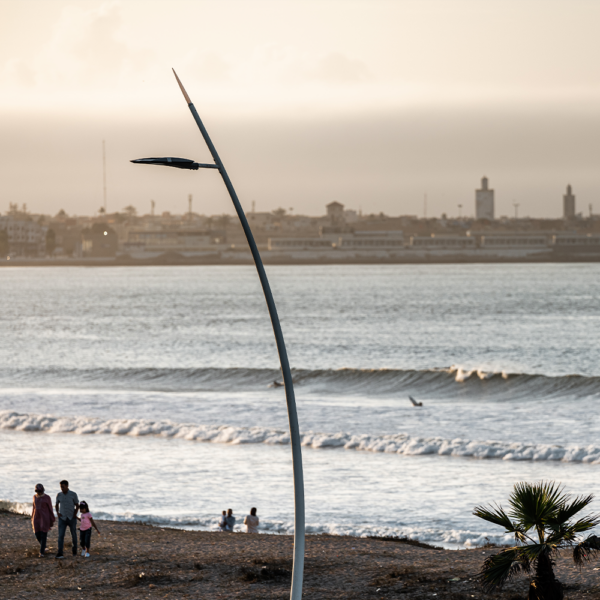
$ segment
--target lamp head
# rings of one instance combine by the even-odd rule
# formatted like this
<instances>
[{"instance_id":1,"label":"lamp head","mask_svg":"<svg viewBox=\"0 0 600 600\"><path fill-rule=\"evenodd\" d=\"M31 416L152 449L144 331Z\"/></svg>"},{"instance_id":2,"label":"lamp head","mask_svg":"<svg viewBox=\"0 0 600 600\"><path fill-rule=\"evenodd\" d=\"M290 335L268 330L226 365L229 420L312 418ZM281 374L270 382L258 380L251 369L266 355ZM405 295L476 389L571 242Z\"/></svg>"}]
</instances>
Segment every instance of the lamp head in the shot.
<instances>
[{"instance_id":1,"label":"lamp head","mask_svg":"<svg viewBox=\"0 0 600 600\"><path fill-rule=\"evenodd\" d=\"M198 170L200 165L194 161L189 159L173 157L163 157L159 158L143 158L129 161L138 164L150 164L166 166L190 170Z\"/></svg>"}]
</instances>

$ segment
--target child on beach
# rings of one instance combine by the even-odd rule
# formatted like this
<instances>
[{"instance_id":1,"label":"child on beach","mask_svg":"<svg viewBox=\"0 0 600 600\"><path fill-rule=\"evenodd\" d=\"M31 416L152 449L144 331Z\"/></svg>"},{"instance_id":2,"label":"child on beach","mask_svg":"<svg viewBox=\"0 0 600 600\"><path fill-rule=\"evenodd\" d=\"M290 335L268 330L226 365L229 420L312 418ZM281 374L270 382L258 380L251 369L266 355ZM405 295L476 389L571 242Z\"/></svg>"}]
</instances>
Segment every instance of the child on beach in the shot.
<instances>
[{"instance_id":1,"label":"child on beach","mask_svg":"<svg viewBox=\"0 0 600 600\"><path fill-rule=\"evenodd\" d=\"M80 517L76 517L80 522L80 545L82 549L81 556L86 557L90 556L89 552L91 541L92 525L100 536L100 533L89 510L88 502L82 501L80 504Z\"/></svg>"},{"instance_id":2,"label":"child on beach","mask_svg":"<svg viewBox=\"0 0 600 600\"><path fill-rule=\"evenodd\" d=\"M227 522L226 519L226 514L227 514L225 510L224 511L223 509L222 514L219 524L220 531L226 531Z\"/></svg>"}]
</instances>

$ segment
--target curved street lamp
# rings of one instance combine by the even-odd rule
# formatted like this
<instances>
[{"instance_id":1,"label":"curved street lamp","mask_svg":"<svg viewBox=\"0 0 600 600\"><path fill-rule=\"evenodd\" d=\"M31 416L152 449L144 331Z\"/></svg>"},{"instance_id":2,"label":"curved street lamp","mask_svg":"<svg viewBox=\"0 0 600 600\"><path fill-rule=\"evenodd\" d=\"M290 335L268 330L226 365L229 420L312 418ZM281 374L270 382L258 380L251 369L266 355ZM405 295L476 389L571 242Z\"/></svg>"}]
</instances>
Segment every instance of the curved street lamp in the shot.
<instances>
[{"instance_id":1,"label":"curved street lamp","mask_svg":"<svg viewBox=\"0 0 600 600\"><path fill-rule=\"evenodd\" d=\"M247 219L223 164L195 108L177 75L173 69L175 76L194 119L214 160L214 164L197 163L189 159L172 157L156 158L144 158L130 161L139 164L153 164L191 170L202 168L217 169L220 173L231 198L245 234L252 254L265 297L273 328L284 382L289 421L293 466L295 510L294 535L294 551L290 600L300 600L302 596L305 538L305 514L303 477L300 436L292 377L283 336L274 300L262 261Z\"/></svg>"}]
</instances>

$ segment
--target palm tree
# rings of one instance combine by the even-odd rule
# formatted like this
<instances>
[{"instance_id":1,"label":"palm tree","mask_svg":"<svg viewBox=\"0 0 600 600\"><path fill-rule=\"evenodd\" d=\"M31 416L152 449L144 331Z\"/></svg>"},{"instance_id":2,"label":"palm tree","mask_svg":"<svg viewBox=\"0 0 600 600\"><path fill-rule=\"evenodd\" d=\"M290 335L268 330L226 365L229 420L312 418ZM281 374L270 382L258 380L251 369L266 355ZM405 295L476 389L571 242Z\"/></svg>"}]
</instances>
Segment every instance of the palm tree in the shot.
<instances>
[{"instance_id":1,"label":"palm tree","mask_svg":"<svg viewBox=\"0 0 600 600\"><path fill-rule=\"evenodd\" d=\"M554 482L542 482L535 484L520 482L515 485L509 499L510 508L507 513L499 504L488 508L476 506L473 515L505 528L506 532L515 536L516 545L486 558L478 577L486 592L501 587L504 583L519 573L533 574L529 590L529 600L563 600L562 584L554 577L554 560L560 550L567 549L573 550L574 563L580 567L600 550L600 538L591 535L583 541L579 536L600 523L600 515L590 515L573 522L572 517L591 503L593 495L572 498L563 491L563 486Z\"/></svg>"}]
</instances>

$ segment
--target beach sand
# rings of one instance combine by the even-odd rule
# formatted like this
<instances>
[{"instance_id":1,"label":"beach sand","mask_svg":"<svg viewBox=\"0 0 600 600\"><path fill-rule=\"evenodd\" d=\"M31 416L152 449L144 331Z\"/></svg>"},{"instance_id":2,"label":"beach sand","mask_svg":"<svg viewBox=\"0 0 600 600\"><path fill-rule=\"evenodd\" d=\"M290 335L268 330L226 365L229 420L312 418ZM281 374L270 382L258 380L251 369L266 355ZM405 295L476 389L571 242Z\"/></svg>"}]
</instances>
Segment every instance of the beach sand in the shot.
<instances>
[{"instance_id":1,"label":"beach sand","mask_svg":"<svg viewBox=\"0 0 600 600\"><path fill-rule=\"evenodd\" d=\"M0 598L72 599L103 598L135 599L146 598L284 599L289 597L293 537L285 535L259 535L195 532L162 528L141 524L99 521L100 537L94 532L92 538L92 557L71 556L71 547L65 547L65 558L56 561L57 527L49 533L49 549L45 558L38 558L38 546L31 528L30 517L0 511ZM402 598L406 599L427 598L459 600L477 598L517 600L526 598L528 585L524 578L518 578L499 593L485 595L473 579L485 557L499 549L485 548L455 551L421 547L395 541L337 536L307 535L304 589L304 599ZM565 597L571 599L600 598L600 561L593 561L580 573L565 556L559 559L556 570L558 578L566 585Z\"/></svg>"}]
</instances>

